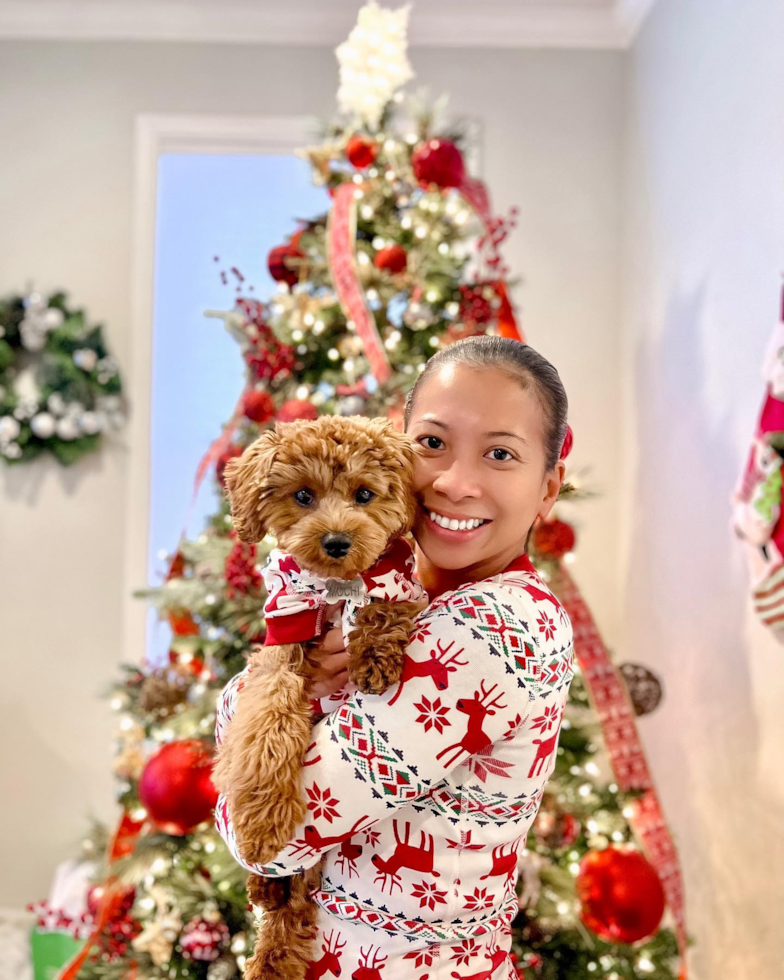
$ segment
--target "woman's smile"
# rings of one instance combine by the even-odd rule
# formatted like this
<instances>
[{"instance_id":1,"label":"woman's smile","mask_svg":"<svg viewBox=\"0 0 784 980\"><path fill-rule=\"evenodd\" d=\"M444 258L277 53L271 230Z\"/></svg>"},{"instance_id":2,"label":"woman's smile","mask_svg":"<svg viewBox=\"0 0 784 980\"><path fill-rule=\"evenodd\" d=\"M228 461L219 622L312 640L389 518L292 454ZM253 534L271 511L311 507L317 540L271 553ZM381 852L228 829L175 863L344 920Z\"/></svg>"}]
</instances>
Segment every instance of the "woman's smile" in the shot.
<instances>
[{"instance_id":1,"label":"woman's smile","mask_svg":"<svg viewBox=\"0 0 784 980\"><path fill-rule=\"evenodd\" d=\"M429 531L446 540L465 541L475 537L493 521L487 518L470 517L441 509L435 510L423 505L423 510L427 517L427 521L423 524Z\"/></svg>"}]
</instances>

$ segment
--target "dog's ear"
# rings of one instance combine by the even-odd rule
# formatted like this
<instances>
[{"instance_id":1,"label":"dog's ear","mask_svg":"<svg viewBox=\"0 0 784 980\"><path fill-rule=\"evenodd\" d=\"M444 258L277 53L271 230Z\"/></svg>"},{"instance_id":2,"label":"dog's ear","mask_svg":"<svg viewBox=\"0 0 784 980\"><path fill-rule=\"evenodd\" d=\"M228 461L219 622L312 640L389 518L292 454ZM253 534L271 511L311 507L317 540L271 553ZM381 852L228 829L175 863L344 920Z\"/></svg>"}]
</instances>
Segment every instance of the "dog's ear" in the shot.
<instances>
[{"instance_id":1,"label":"dog's ear","mask_svg":"<svg viewBox=\"0 0 784 980\"><path fill-rule=\"evenodd\" d=\"M410 437L396 428L391 421L385 418L371 418L368 424L368 429L378 441L380 445L387 449L387 458L383 461L393 465L397 462L405 471L412 471L415 455L415 445Z\"/></svg>"},{"instance_id":2,"label":"dog's ear","mask_svg":"<svg viewBox=\"0 0 784 980\"><path fill-rule=\"evenodd\" d=\"M370 421L369 427L380 446L385 450L381 462L392 470L397 484L396 492L399 497L402 508L400 533L406 533L412 529L416 516L417 507L413 491L414 475L414 464L416 449L414 442L408 435L400 431L387 419L373 417Z\"/></svg>"},{"instance_id":3,"label":"dog's ear","mask_svg":"<svg viewBox=\"0 0 784 980\"><path fill-rule=\"evenodd\" d=\"M269 429L247 448L240 457L229 460L224 471L224 478L235 530L242 541L256 543L263 538L267 530L265 512L269 494L268 479L279 443L275 430Z\"/></svg>"}]
</instances>

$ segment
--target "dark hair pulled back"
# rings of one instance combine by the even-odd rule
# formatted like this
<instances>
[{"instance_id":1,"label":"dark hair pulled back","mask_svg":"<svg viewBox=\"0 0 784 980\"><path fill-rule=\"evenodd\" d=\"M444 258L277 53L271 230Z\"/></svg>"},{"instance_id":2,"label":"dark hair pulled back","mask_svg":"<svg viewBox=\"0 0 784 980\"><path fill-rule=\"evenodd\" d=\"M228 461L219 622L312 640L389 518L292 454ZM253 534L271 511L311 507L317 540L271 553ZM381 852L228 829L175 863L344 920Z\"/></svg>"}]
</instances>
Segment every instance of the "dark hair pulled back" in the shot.
<instances>
[{"instance_id":1,"label":"dark hair pulled back","mask_svg":"<svg viewBox=\"0 0 784 980\"><path fill-rule=\"evenodd\" d=\"M476 368L496 368L505 372L536 397L542 409L544 422L545 471L552 469L560 458L567 430L568 399L558 372L553 365L529 345L510 338L481 335L457 341L443 348L431 357L407 397L404 412L404 427L407 428L417 393L429 375L447 364L460 364Z\"/></svg>"}]
</instances>

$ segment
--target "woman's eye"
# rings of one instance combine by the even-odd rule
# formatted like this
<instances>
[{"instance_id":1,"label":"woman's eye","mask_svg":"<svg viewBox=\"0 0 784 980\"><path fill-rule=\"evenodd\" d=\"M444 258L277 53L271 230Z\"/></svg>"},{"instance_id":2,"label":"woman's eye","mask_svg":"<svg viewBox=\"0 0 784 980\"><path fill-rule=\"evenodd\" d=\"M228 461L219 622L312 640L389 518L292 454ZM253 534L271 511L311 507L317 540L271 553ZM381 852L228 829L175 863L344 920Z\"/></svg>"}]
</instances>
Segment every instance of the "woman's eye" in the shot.
<instances>
[{"instance_id":1,"label":"woman's eye","mask_svg":"<svg viewBox=\"0 0 784 980\"><path fill-rule=\"evenodd\" d=\"M506 461L514 458L512 454L508 451L500 448L495 449L491 450L492 458L498 461Z\"/></svg>"},{"instance_id":2,"label":"woman's eye","mask_svg":"<svg viewBox=\"0 0 784 980\"><path fill-rule=\"evenodd\" d=\"M355 497L356 502L360 504L368 504L375 496L375 492L363 487L356 492Z\"/></svg>"},{"instance_id":3,"label":"woman's eye","mask_svg":"<svg viewBox=\"0 0 784 980\"><path fill-rule=\"evenodd\" d=\"M315 500L315 495L311 490L304 488L294 492L294 498L299 505L307 507L311 505Z\"/></svg>"},{"instance_id":4,"label":"woman's eye","mask_svg":"<svg viewBox=\"0 0 784 980\"><path fill-rule=\"evenodd\" d=\"M436 450L442 447L443 443L441 439L434 436L430 435L419 438L417 441L426 448Z\"/></svg>"}]
</instances>

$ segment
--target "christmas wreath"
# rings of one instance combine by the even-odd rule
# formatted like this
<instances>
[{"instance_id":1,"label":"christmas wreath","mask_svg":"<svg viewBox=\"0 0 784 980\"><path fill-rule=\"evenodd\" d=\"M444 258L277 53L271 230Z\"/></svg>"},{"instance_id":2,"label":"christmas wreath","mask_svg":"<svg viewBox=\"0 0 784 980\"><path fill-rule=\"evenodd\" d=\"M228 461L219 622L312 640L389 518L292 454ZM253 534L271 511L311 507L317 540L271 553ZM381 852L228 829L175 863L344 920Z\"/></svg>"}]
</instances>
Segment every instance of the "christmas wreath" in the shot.
<instances>
[{"instance_id":1,"label":"christmas wreath","mask_svg":"<svg viewBox=\"0 0 784 980\"><path fill-rule=\"evenodd\" d=\"M0 301L0 456L8 463L23 462L49 450L63 465L69 465L85 454L98 448L103 433L122 424L125 415L118 365L106 349L101 326L89 324L83 310L74 310L67 305L65 293L55 293L48 297L36 292Z\"/></svg>"}]
</instances>

